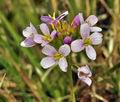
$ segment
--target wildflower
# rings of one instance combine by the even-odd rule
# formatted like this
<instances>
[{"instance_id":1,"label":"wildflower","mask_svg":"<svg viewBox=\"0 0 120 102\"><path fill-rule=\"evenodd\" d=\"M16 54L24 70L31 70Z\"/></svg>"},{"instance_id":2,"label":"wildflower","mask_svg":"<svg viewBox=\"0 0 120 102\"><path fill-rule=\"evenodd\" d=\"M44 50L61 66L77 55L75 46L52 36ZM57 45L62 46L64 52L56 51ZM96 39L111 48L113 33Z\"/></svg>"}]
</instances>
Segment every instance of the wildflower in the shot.
<instances>
[{"instance_id":1,"label":"wildflower","mask_svg":"<svg viewBox=\"0 0 120 102\"><path fill-rule=\"evenodd\" d=\"M85 23L87 23L89 25L91 33L92 32L99 32L103 30L99 27L95 26L94 25L98 22L98 18L94 15L90 15L84 22L84 19L82 13L79 13L80 21L81 25Z\"/></svg>"},{"instance_id":2,"label":"wildflower","mask_svg":"<svg viewBox=\"0 0 120 102\"><path fill-rule=\"evenodd\" d=\"M42 49L42 53L48 56L42 59L40 64L41 64L42 67L46 69L54 65L58 64L60 68L63 72L66 72L67 70L68 64L66 58L66 56L68 56L70 52L70 47L66 44L65 44L61 46L57 52L56 49L52 46L51 45L47 45Z\"/></svg>"},{"instance_id":3,"label":"wildflower","mask_svg":"<svg viewBox=\"0 0 120 102\"><path fill-rule=\"evenodd\" d=\"M23 36L27 38L23 41L22 41L20 45L24 47L31 47L35 45L36 44L33 39L34 39L34 35L38 34L36 29L35 28L31 22L30 25L31 26L26 27L23 31Z\"/></svg>"},{"instance_id":4,"label":"wildflower","mask_svg":"<svg viewBox=\"0 0 120 102\"><path fill-rule=\"evenodd\" d=\"M88 66L86 65L87 66L83 66L78 69L78 77L81 81L85 82L89 87L92 83L92 80L89 78L93 75L92 74Z\"/></svg>"},{"instance_id":5,"label":"wildflower","mask_svg":"<svg viewBox=\"0 0 120 102\"><path fill-rule=\"evenodd\" d=\"M56 18L55 19L55 14L54 12L53 17L49 16L41 16L41 20L46 23L49 24L57 26L58 22L63 19L67 14L68 16L68 11L65 12L61 14L61 15Z\"/></svg>"},{"instance_id":6,"label":"wildflower","mask_svg":"<svg viewBox=\"0 0 120 102\"><path fill-rule=\"evenodd\" d=\"M40 26L41 32L42 30L43 35L38 34L34 36L34 41L37 43L41 44L41 46L44 46L51 42L55 37L57 33L54 29L51 33L51 35L48 27L45 23L42 23Z\"/></svg>"},{"instance_id":7,"label":"wildflower","mask_svg":"<svg viewBox=\"0 0 120 102\"><path fill-rule=\"evenodd\" d=\"M90 45L97 45L102 43L102 34L97 32L95 32L90 35L90 29L88 24L86 23L85 23L81 25L80 31L82 39L78 39L73 41L71 44L71 48L73 52L79 52L85 49L87 55L91 60L95 60L96 58L96 53L95 49Z\"/></svg>"},{"instance_id":8,"label":"wildflower","mask_svg":"<svg viewBox=\"0 0 120 102\"><path fill-rule=\"evenodd\" d=\"M72 37L68 36L67 35L64 39L64 44L66 44L70 45L72 41Z\"/></svg>"}]
</instances>

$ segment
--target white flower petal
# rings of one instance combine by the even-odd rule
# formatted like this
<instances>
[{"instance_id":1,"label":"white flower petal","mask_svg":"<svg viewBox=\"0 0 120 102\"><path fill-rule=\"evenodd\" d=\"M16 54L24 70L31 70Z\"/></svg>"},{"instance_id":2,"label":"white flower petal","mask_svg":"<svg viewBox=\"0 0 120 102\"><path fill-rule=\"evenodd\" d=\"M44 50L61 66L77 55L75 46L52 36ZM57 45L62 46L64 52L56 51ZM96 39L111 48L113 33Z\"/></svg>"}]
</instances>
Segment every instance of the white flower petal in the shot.
<instances>
[{"instance_id":1,"label":"white flower petal","mask_svg":"<svg viewBox=\"0 0 120 102\"><path fill-rule=\"evenodd\" d=\"M96 52L94 48L90 45L85 48L87 56L92 60L95 60L96 58Z\"/></svg>"},{"instance_id":2,"label":"white flower petal","mask_svg":"<svg viewBox=\"0 0 120 102\"><path fill-rule=\"evenodd\" d=\"M94 33L90 35L90 39L92 40L92 44L95 45L101 44L103 39L102 38L102 34L100 33L94 32L96 33Z\"/></svg>"},{"instance_id":3,"label":"white flower petal","mask_svg":"<svg viewBox=\"0 0 120 102\"><path fill-rule=\"evenodd\" d=\"M66 11L65 12L58 16L56 19L59 20L63 19L67 14L68 16L68 13L70 12Z\"/></svg>"},{"instance_id":4,"label":"white flower petal","mask_svg":"<svg viewBox=\"0 0 120 102\"><path fill-rule=\"evenodd\" d=\"M99 27L95 26L96 27L90 27L91 32L101 32L103 30Z\"/></svg>"},{"instance_id":5,"label":"white flower petal","mask_svg":"<svg viewBox=\"0 0 120 102\"><path fill-rule=\"evenodd\" d=\"M81 24L85 23L84 22L83 14L81 13L79 13L80 21Z\"/></svg>"},{"instance_id":6,"label":"white flower petal","mask_svg":"<svg viewBox=\"0 0 120 102\"><path fill-rule=\"evenodd\" d=\"M58 63L60 68L63 72L67 72L67 70L68 64L66 58L62 57L62 59L61 57Z\"/></svg>"},{"instance_id":7,"label":"white flower petal","mask_svg":"<svg viewBox=\"0 0 120 102\"><path fill-rule=\"evenodd\" d=\"M83 75L81 77L80 72L87 74L87 77L91 77L92 76L92 72L91 72L89 67L86 65L87 66L83 66L78 69L78 76L80 79Z\"/></svg>"},{"instance_id":8,"label":"white flower petal","mask_svg":"<svg viewBox=\"0 0 120 102\"><path fill-rule=\"evenodd\" d=\"M54 29L51 33L51 35L50 35L53 40L57 35L56 29L55 31Z\"/></svg>"},{"instance_id":9,"label":"white flower petal","mask_svg":"<svg viewBox=\"0 0 120 102\"><path fill-rule=\"evenodd\" d=\"M23 41L22 41L20 45L23 47L31 47L35 45L37 43L34 42L32 37L28 37L30 38L27 38Z\"/></svg>"},{"instance_id":10,"label":"white flower petal","mask_svg":"<svg viewBox=\"0 0 120 102\"><path fill-rule=\"evenodd\" d=\"M49 56L53 56L57 51L56 50L53 46L49 45L47 45L42 49L42 53Z\"/></svg>"},{"instance_id":11,"label":"white flower petal","mask_svg":"<svg viewBox=\"0 0 120 102\"><path fill-rule=\"evenodd\" d=\"M41 44L42 48L43 47L49 44L49 43L50 42L46 41L43 40Z\"/></svg>"},{"instance_id":12,"label":"white flower petal","mask_svg":"<svg viewBox=\"0 0 120 102\"><path fill-rule=\"evenodd\" d=\"M86 23L85 23L81 25L80 29L80 33L82 37L83 38L87 38L89 36L90 32L90 26Z\"/></svg>"},{"instance_id":13,"label":"white flower petal","mask_svg":"<svg viewBox=\"0 0 120 102\"><path fill-rule=\"evenodd\" d=\"M46 35L50 35L50 32L48 27L45 23L41 23L43 24L40 24L40 28L43 34Z\"/></svg>"},{"instance_id":14,"label":"white flower petal","mask_svg":"<svg viewBox=\"0 0 120 102\"><path fill-rule=\"evenodd\" d=\"M42 59L40 63L42 67L46 69L56 64L56 62L53 57L46 57Z\"/></svg>"},{"instance_id":15,"label":"white flower petal","mask_svg":"<svg viewBox=\"0 0 120 102\"><path fill-rule=\"evenodd\" d=\"M29 37L33 34L37 34L37 30L36 29L32 23L30 23L30 26L26 27L23 31L23 36L28 37Z\"/></svg>"},{"instance_id":16,"label":"white flower petal","mask_svg":"<svg viewBox=\"0 0 120 102\"><path fill-rule=\"evenodd\" d=\"M65 56L68 56L71 50L70 49L69 45L65 44L63 45L59 48L59 52Z\"/></svg>"},{"instance_id":17,"label":"white flower petal","mask_svg":"<svg viewBox=\"0 0 120 102\"><path fill-rule=\"evenodd\" d=\"M83 50L84 49L83 40L79 39L74 41L71 43L71 48L73 52L79 52Z\"/></svg>"},{"instance_id":18,"label":"white flower petal","mask_svg":"<svg viewBox=\"0 0 120 102\"><path fill-rule=\"evenodd\" d=\"M90 24L90 26L91 26L95 25L98 21L98 18L94 15L89 16L86 20L86 22Z\"/></svg>"},{"instance_id":19,"label":"white flower petal","mask_svg":"<svg viewBox=\"0 0 120 102\"><path fill-rule=\"evenodd\" d=\"M81 78L81 80L89 86L92 84L92 80L88 77L84 78Z\"/></svg>"},{"instance_id":20,"label":"white flower petal","mask_svg":"<svg viewBox=\"0 0 120 102\"><path fill-rule=\"evenodd\" d=\"M35 34L34 37L34 41L37 43L42 43L42 36L39 34Z\"/></svg>"}]
</instances>

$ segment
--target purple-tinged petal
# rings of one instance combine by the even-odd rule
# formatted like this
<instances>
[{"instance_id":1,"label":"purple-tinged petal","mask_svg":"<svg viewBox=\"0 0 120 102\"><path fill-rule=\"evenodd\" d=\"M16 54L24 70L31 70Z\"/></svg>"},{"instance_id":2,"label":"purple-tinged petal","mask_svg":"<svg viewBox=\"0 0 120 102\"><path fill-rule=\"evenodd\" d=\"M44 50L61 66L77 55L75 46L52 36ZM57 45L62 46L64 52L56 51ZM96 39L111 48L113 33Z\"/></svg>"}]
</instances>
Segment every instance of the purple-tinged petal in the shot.
<instances>
[{"instance_id":1,"label":"purple-tinged petal","mask_svg":"<svg viewBox=\"0 0 120 102\"><path fill-rule=\"evenodd\" d=\"M89 37L90 31L90 26L86 23L85 23L81 25L80 29L80 33L82 37L82 38L86 38Z\"/></svg>"},{"instance_id":2,"label":"purple-tinged petal","mask_svg":"<svg viewBox=\"0 0 120 102\"><path fill-rule=\"evenodd\" d=\"M49 56L53 56L57 51L56 50L53 46L49 45L47 45L42 49L42 53Z\"/></svg>"},{"instance_id":3,"label":"purple-tinged petal","mask_svg":"<svg viewBox=\"0 0 120 102\"><path fill-rule=\"evenodd\" d=\"M81 78L80 80L87 84L89 87L92 83L92 80L88 77L86 78Z\"/></svg>"},{"instance_id":4,"label":"purple-tinged petal","mask_svg":"<svg viewBox=\"0 0 120 102\"><path fill-rule=\"evenodd\" d=\"M96 27L90 27L91 32L101 32L103 30L99 27L95 26Z\"/></svg>"},{"instance_id":5,"label":"purple-tinged petal","mask_svg":"<svg viewBox=\"0 0 120 102\"><path fill-rule=\"evenodd\" d=\"M79 13L79 15L80 23L83 24L84 22L83 14L81 13Z\"/></svg>"},{"instance_id":6,"label":"purple-tinged petal","mask_svg":"<svg viewBox=\"0 0 120 102\"><path fill-rule=\"evenodd\" d=\"M94 45L98 45L101 44L103 39L102 38L102 34L100 33L94 32L96 33L94 33L90 35L90 39L92 40L92 44Z\"/></svg>"},{"instance_id":7,"label":"purple-tinged petal","mask_svg":"<svg viewBox=\"0 0 120 102\"><path fill-rule=\"evenodd\" d=\"M66 58L62 57L62 59L61 57L58 63L60 68L63 72L67 72L67 70L68 64Z\"/></svg>"},{"instance_id":8,"label":"purple-tinged petal","mask_svg":"<svg viewBox=\"0 0 120 102\"><path fill-rule=\"evenodd\" d=\"M35 34L34 36L34 40L35 42L40 44L41 42L42 44L42 36L39 34Z\"/></svg>"},{"instance_id":9,"label":"purple-tinged petal","mask_svg":"<svg viewBox=\"0 0 120 102\"><path fill-rule=\"evenodd\" d=\"M67 35L64 39L64 44L66 44L70 45L72 41L72 37L68 36Z\"/></svg>"},{"instance_id":10,"label":"purple-tinged petal","mask_svg":"<svg viewBox=\"0 0 120 102\"><path fill-rule=\"evenodd\" d=\"M27 38L23 41L22 41L20 45L23 47L31 47L35 45L37 43L34 42L32 37L29 37Z\"/></svg>"},{"instance_id":11,"label":"purple-tinged petal","mask_svg":"<svg viewBox=\"0 0 120 102\"><path fill-rule=\"evenodd\" d=\"M91 25L89 26L91 26L95 25L98 21L98 18L94 15L90 15L92 16L89 16L86 20L87 23Z\"/></svg>"},{"instance_id":12,"label":"purple-tinged petal","mask_svg":"<svg viewBox=\"0 0 120 102\"><path fill-rule=\"evenodd\" d=\"M52 23L55 27L58 26L58 20L54 20Z\"/></svg>"},{"instance_id":13,"label":"purple-tinged petal","mask_svg":"<svg viewBox=\"0 0 120 102\"><path fill-rule=\"evenodd\" d=\"M74 41L71 43L71 48L73 52L78 52L82 51L85 47L83 44L83 40L79 39Z\"/></svg>"},{"instance_id":14,"label":"purple-tinged petal","mask_svg":"<svg viewBox=\"0 0 120 102\"><path fill-rule=\"evenodd\" d=\"M79 14L75 16L73 20L71 25L73 28L77 28L80 24L80 18Z\"/></svg>"},{"instance_id":15,"label":"purple-tinged petal","mask_svg":"<svg viewBox=\"0 0 120 102\"><path fill-rule=\"evenodd\" d=\"M57 34L56 30L53 30L50 36L51 36L52 40L53 39L58 36L57 35Z\"/></svg>"},{"instance_id":16,"label":"purple-tinged petal","mask_svg":"<svg viewBox=\"0 0 120 102\"><path fill-rule=\"evenodd\" d=\"M69 45L65 44L63 45L59 48L59 53L60 53L65 56L68 56L71 50L70 49Z\"/></svg>"},{"instance_id":17,"label":"purple-tinged petal","mask_svg":"<svg viewBox=\"0 0 120 102\"><path fill-rule=\"evenodd\" d=\"M43 24L40 24L40 28L43 34L46 35L50 35L50 32L48 27L45 23L41 23Z\"/></svg>"},{"instance_id":18,"label":"purple-tinged petal","mask_svg":"<svg viewBox=\"0 0 120 102\"><path fill-rule=\"evenodd\" d=\"M52 24L53 20L51 17L47 16L41 16L41 18L40 19L44 22L48 24Z\"/></svg>"},{"instance_id":19,"label":"purple-tinged petal","mask_svg":"<svg viewBox=\"0 0 120 102\"><path fill-rule=\"evenodd\" d=\"M90 45L85 48L87 56L92 60L95 60L96 58L96 52L94 48Z\"/></svg>"},{"instance_id":20,"label":"purple-tinged petal","mask_svg":"<svg viewBox=\"0 0 120 102\"><path fill-rule=\"evenodd\" d=\"M91 77L92 75L92 74L89 67L86 65L87 66L83 66L78 69L78 77L80 78L84 76L79 74L81 73L81 72L86 74L85 77Z\"/></svg>"},{"instance_id":21,"label":"purple-tinged petal","mask_svg":"<svg viewBox=\"0 0 120 102\"><path fill-rule=\"evenodd\" d=\"M56 64L56 62L53 57L46 57L42 59L40 63L43 68L46 69Z\"/></svg>"},{"instance_id":22,"label":"purple-tinged petal","mask_svg":"<svg viewBox=\"0 0 120 102\"><path fill-rule=\"evenodd\" d=\"M49 42L47 41L42 40L41 46L43 47L49 44Z\"/></svg>"},{"instance_id":23,"label":"purple-tinged petal","mask_svg":"<svg viewBox=\"0 0 120 102\"><path fill-rule=\"evenodd\" d=\"M68 11L67 11L63 13L55 19L60 20L62 19L66 16L68 15Z\"/></svg>"},{"instance_id":24,"label":"purple-tinged petal","mask_svg":"<svg viewBox=\"0 0 120 102\"><path fill-rule=\"evenodd\" d=\"M26 27L23 31L23 36L28 37L29 37L33 34L37 34L37 30L36 29L32 23L30 23L30 26Z\"/></svg>"}]
</instances>

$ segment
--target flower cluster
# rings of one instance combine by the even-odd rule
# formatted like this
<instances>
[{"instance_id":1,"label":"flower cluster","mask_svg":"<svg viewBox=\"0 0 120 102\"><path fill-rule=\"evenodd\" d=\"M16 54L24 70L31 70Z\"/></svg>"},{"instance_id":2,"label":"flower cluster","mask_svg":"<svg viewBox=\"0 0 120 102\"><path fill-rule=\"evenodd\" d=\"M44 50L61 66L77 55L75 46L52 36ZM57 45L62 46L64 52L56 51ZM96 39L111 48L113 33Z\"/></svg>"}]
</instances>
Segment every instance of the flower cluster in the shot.
<instances>
[{"instance_id":1,"label":"flower cluster","mask_svg":"<svg viewBox=\"0 0 120 102\"><path fill-rule=\"evenodd\" d=\"M72 65L72 63L68 61L67 60L67 56L71 56L72 53L80 52L84 50L85 50L86 54L87 55L89 59L94 60L96 59L96 52L94 48L93 49L93 45L97 45L102 43L102 35L100 32L103 30L99 27L98 27L94 25L98 22L98 18L94 15L90 15L85 21L82 14L83 13L80 13L74 17L73 21L71 23L67 23L69 22L63 19L68 15L68 11L67 11L58 16L59 17L55 17L55 13L54 12L53 16L41 16L41 19L43 22L40 26L41 33L38 33L36 29L32 23L30 23L30 26L26 27L27 28L23 30L23 35L25 38L25 40L21 42L21 46L26 47L31 47L37 45L35 44L40 44L42 48L42 53L47 56L43 58L40 63L42 67L46 69L52 67L56 65L59 65L60 69L64 72L67 72L67 70L69 63ZM90 78L92 75L92 74L89 67L86 65L78 68L78 78L90 86L92 82ZM77 33L78 29L80 34Z\"/></svg>"}]
</instances>

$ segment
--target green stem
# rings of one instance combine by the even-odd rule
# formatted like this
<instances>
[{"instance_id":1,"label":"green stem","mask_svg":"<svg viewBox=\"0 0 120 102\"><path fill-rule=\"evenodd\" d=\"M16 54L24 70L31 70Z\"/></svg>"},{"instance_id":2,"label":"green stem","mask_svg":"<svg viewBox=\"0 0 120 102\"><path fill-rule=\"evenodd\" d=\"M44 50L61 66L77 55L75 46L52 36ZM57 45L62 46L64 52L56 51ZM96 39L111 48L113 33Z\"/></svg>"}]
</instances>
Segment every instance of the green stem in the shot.
<instances>
[{"instance_id":1,"label":"green stem","mask_svg":"<svg viewBox=\"0 0 120 102\"><path fill-rule=\"evenodd\" d=\"M75 96L73 83L72 73L71 64L72 66L71 56L70 54L69 61L69 65L68 72L70 80L70 84L71 92L71 102L76 102Z\"/></svg>"}]
</instances>

